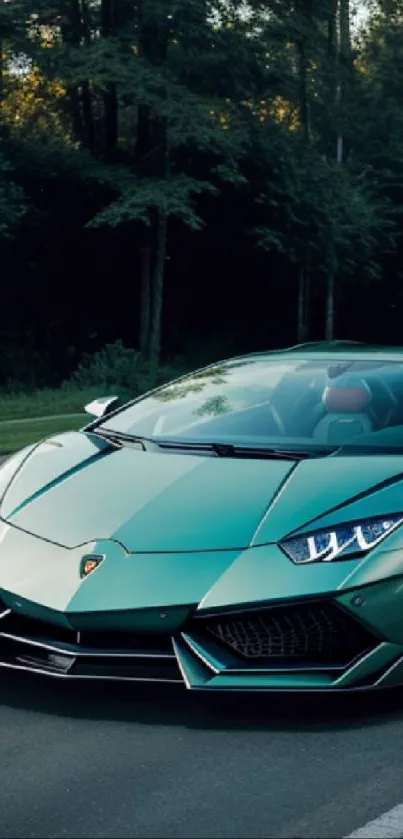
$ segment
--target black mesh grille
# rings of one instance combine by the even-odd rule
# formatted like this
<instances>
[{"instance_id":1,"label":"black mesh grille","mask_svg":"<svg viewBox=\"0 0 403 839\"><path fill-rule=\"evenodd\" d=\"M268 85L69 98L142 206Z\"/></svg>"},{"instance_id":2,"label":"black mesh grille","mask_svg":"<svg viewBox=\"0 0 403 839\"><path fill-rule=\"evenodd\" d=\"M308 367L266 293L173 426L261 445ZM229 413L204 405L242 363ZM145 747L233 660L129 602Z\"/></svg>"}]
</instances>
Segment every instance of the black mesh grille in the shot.
<instances>
[{"instance_id":1,"label":"black mesh grille","mask_svg":"<svg viewBox=\"0 0 403 839\"><path fill-rule=\"evenodd\" d=\"M332 602L315 602L308 604L297 604L293 606L279 607L258 611L197 621L198 629L203 622L205 631L237 655L255 664L276 660L296 662L331 664L345 664L375 645L374 637Z\"/></svg>"}]
</instances>

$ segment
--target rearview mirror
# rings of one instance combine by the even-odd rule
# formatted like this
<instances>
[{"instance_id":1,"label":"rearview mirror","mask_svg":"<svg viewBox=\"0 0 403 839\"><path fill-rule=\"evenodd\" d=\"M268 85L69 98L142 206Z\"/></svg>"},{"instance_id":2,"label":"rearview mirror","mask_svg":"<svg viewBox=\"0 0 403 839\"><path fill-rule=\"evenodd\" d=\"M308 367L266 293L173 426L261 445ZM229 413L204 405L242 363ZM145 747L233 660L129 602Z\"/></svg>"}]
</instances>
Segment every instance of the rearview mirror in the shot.
<instances>
[{"instance_id":1,"label":"rearview mirror","mask_svg":"<svg viewBox=\"0 0 403 839\"><path fill-rule=\"evenodd\" d=\"M92 416L97 418L101 418L112 412L117 406L119 400L118 396L114 395L114 396L101 397L96 399L89 403L85 407L85 411Z\"/></svg>"}]
</instances>

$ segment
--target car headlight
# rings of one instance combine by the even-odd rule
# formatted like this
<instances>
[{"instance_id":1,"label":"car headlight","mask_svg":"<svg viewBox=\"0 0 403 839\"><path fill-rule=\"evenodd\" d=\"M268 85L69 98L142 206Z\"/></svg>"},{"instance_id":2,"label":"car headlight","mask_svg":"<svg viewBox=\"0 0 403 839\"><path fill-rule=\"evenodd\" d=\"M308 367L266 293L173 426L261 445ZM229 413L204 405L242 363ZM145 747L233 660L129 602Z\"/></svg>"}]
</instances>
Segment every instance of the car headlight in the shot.
<instances>
[{"instance_id":1,"label":"car headlight","mask_svg":"<svg viewBox=\"0 0 403 839\"><path fill-rule=\"evenodd\" d=\"M289 538L280 542L280 547L294 563L299 564L325 562L346 560L361 556L376 546L390 533L403 523L403 514L393 514L392 516L367 519L356 522L339 525L331 529L324 529L304 535Z\"/></svg>"}]
</instances>

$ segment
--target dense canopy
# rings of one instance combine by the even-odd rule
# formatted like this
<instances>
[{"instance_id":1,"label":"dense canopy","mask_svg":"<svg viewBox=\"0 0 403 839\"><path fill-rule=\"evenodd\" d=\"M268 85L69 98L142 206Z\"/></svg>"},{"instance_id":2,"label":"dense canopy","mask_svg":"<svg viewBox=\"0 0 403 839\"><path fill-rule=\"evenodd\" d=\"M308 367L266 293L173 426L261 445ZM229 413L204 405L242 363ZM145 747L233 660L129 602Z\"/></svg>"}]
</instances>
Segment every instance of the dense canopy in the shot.
<instances>
[{"instance_id":1,"label":"dense canopy","mask_svg":"<svg viewBox=\"0 0 403 839\"><path fill-rule=\"evenodd\" d=\"M0 387L11 378L37 385L57 383L70 375L81 355L118 340L153 361L174 356L196 356L201 362L238 352L284 346L299 340L339 337L400 343L402 313L403 145L403 0L154 0L4 0L0 5L0 146L1 350Z\"/></svg>"}]
</instances>

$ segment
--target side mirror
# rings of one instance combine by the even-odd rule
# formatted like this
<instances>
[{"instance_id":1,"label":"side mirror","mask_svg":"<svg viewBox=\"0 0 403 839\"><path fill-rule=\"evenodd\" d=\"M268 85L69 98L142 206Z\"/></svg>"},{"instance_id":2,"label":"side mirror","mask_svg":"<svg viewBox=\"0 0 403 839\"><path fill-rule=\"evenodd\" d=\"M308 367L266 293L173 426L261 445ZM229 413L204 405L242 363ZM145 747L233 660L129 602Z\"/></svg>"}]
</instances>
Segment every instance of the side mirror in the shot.
<instances>
[{"instance_id":1,"label":"side mirror","mask_svg":"<svg viewBox=\"0 0 403 839\"><path fill-rule=\"evenodd\" d=\"M101 418L112 412L116 408L119 401L119 397L115 395L116 396L110 396L98 398L87 404L84 409L88 414L97 418Z\"/></svg>"}]
</instances>

